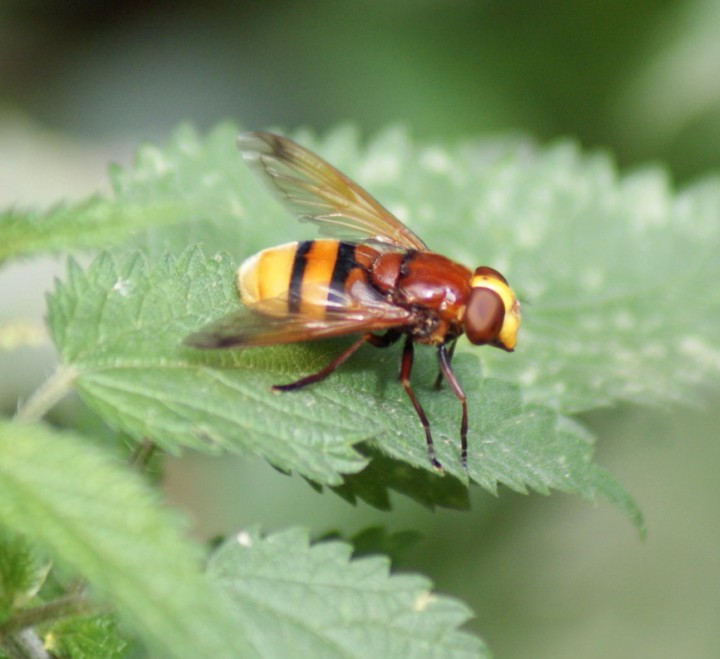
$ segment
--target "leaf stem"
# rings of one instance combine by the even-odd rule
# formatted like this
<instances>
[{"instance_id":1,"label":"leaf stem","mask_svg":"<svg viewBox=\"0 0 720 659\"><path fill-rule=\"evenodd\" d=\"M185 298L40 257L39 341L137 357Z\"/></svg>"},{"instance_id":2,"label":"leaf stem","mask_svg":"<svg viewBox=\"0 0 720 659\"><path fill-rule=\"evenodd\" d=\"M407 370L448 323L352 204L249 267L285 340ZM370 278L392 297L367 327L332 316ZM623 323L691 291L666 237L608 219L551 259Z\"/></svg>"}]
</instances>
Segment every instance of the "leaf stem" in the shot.
<instances>
[{"instance_id":1,"label":"leaf stem","mask_svg":"<svg viewBox=\"0 0 720 659\"><path fill-rule=\"evenodd\" d=\"M139 471L142 471L147 465L156 449L156 445L149 438L144 438L142 442L135 448L131 457L130 462L131 466L135 468Z\"/></svg>"},{"instance_id":2,"label":"leaf stem","mask_svg":"<svg viewBox=\"0 0 720 659\"><path fill-rule=\"evenodd\" d=\"M83 591L68 594L43 604L17 613L0 625L0 639L4 640L6 636L15 635L21 631L50 621L75 615L82 615L95 611L85 596Z\"/></svg>"},{"instance_id":3,"label":"leaf stem","mask_svg":"<svg viewBox=\"0 0 720 659\"><path fill-rule=\"evenodd\" d=\"M42 643L33 627L50 621L75 615L89 614L93 609L82 592L75 592L44 604L18 613L5 622L0 627L0 646L13 659L49 659L50 655L45 650Z\"/></svg>"},{"instance_id":4,"label":"leaf stem","mask_svg":"<svg viewBox=\"0 0 720 659\"><path fill-rule=\"evenodd\" d=\"M26 400L19 404L14 418L18 421L38 421L71 390L71 383L77 377L78 371L74 368L60 365L51 376Z\"/></svg>"}]
</instances>

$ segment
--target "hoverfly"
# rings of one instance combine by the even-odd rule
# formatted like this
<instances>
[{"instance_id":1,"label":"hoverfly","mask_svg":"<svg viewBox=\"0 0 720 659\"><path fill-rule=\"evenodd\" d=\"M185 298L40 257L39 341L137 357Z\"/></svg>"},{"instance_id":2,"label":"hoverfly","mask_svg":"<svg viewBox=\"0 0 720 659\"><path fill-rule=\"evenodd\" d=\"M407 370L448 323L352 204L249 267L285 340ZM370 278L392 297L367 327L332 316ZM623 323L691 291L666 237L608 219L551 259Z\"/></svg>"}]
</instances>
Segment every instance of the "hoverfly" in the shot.
<instances>
[{"instance_id":1,"label":"hoverfly","mask_svg":"<svg viewBox=\"0 0 720 659\"><path fill-rule=\"evenodd\" d=\"M201 349L265 346L359 333L360 337L321 370L291 383L273 386L275 391L294 391L325 379L365 343L384 348L405 337L399 378L424 428L429 460L435 469L443 470L435 454L430 423L410 384L415 342L435 346L439 363L438 386L444 377L462 406L461 435L461 462L466 468L468 419L466 396L450 365L457 339L464 333L474 345L489 345L513 352L520 323L520 304L505 278L494 269L483 265L473 271L429 250L424 242L358 185L315 154L288 139L265 131L239 135L238 144L242 157L292 213L319 225L336 237L301 241L265 249L244 261L237 271L237 286L245 308L218 320L187 337L184 344Z\"/></svg>"}]
</instances>

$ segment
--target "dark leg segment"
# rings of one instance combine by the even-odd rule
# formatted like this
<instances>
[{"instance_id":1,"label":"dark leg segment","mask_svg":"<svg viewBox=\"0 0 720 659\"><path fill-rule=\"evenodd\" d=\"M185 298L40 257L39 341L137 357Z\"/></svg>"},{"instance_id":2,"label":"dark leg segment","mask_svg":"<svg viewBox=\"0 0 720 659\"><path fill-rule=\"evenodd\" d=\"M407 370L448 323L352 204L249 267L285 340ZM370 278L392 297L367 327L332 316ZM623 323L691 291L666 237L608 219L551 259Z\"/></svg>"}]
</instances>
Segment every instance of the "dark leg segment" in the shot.
<instances>
[{"instance_id":1,"label":"dark leg segment","mask_svg":"<svg viewBox=\"0 0 720 659\"><path fill-rule=\"evenodd\" d=\"M322 381L354 354L363 344L368 343L376 347L386 347L396 342L401 337L401 332L391 330L382 335L377 335L370 333L364 334L324 368L314 373L289 384L279 385L273 385L272 390L285 392L297 390L309 385ZM413 362L414 351L412 339L408 335L404 345L401 365L400 380L411 401L425 431L428 455L431 465L440 472L443 468L441 464L436 457L428 418L410 386L410 378ZM457 396L461 396L464 404L464 395L450 368L447 353L441 348L443 356L441 358L441 373L450 383ZM463 456L466 456L466 444L467 418L466 413L463 418ZM443 363L446 363L447 373L443 368Z\"/></svg>"},{"instance_id":2,"label":"dark leg segment","mask_svg":"<svg viewBox=\"0 0 720 659\"><path fill-rule=\"evenodd\" d=\"M410 378L413 362L414 349L412 340L408 335L404 345L401 366L401 371L400 376L401 382L412 403L424 429L426 437L428 455L431 465L439 471L442 471L442 466L436 457L429 422L423 409L413 392L410 385Z\"/></svg>"},{"instance_id":3,"label":"dark leg segment","mask_svg":"<svg viewBox=\"0 0 720 659\"><path fill-rule=\"evenodd\" d=\"M447 362L449 366L451 362L454 354L456 344L458 339L457 337L449 343L449 347L447 351ZM438 374L434 385L435 389L440 389L444 378L444 377L441 369Z\"/></svg>"},{"instance_id":4,"label":"dark leg segment","mask_svg":"<svg viewBox=\"0 0 720 659\"><path fill-rule=\"evenodd\" d=\"M462 405L461 438L461 462L464 468L467 469L467 442L468 420L466 396L458 380L451 367L450 362L454 343L452 343L449 355L445 345L438 346L438 356L440 367L440 371L449 384L456 396L460 401Z\"/></svg>"},{"instance_id":5,"label":"dark leg segment","mask_svg":"<svg viewBox=\"0 0 720 659\"><path fill-rule=\"evenodd\" d=\"M383 335L375 335L371 333L367 333L363 335L343 352L325 367L319 371L288 384L271 386L274 391L282 391L284 392L297 390L309 385L322 381L341 365L366 342L377 347L385 347L397 341L400 335L399 333L390 331Z\"/></svg>"}]
</instances>

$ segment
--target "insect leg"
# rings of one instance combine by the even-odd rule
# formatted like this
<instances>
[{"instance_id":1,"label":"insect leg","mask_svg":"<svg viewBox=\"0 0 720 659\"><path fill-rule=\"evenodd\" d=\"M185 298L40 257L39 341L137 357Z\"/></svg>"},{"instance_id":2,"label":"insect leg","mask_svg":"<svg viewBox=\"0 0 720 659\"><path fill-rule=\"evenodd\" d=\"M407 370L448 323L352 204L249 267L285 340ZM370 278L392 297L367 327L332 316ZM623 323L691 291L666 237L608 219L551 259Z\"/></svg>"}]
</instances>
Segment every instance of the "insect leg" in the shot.
<instances>
[{"instance_id":1,"label":"insect leg","mask_svg":"<svg viewBox=\"0 0 720 659\"><path fill-rule=\"evenodd\" d=\"M449 366L451 363L455 349L458 338L458 336L449 342L449 348L447 352L447 360ZM434 386L435 389L440 389L444 378L443 377L442 368L438 373Z\"/></svg>"},{"instance_id":2,"label":"insect leg","mask_svg":"<svg viewBox=\"0 0 720 659\"><path fill-rule=\"evenodd\" d=\"M387 347L397 342L402 333L398 330L391 329L382 335L376 335L369 333L365 335L368 342L375 347L382 348Z\"/></svg>"},{"instance_id":3,"label":"insect leg","mask_svg":"<svg viewBox=\"0 0 720 659\"><path fill-rule=\"evenodd\" d=\"M428 456L431 464L437 471L442 471L442 466L436 457L428 419L422 407L412 391L410 384L410 376L412 368L414 351L412 339L408 335L404 345L401 366L401 371L400 376L401 382L412 403L424 429L426 437Z\"/></svg>"},{"instance_id":4,"label":"insect leg","mask_svg":"<svg viewBox=\"0 0 720 659\"><path fill-rule=\"evenodd\" d=\"M284 392L297 390L309 385L322 381L341 365L366 342L378 347L384 347L396 341L399 335L395 336L389 332L384 335L375 335L371 333L364 334L331 362L326 366L317 372L302 378L292 383L281 385L273 385L271 390Z\"/></svg>"},{"instance_id":5,"label":"insect leg","mask_svg":"<svg viewBox=\"0 0 720 659\"><path fill-rule=\"evenodd\" d=\"M467 469L467 441L468 419L466 395L456 376L451 367L450 362L454 345L454 341L451 346L449 355L445 345L438 346L438 356L440 367L440 371L449 384L456 396L460 401L462 405L461 438L461 462L464 468Z\"/></svg>"}]
</instances>

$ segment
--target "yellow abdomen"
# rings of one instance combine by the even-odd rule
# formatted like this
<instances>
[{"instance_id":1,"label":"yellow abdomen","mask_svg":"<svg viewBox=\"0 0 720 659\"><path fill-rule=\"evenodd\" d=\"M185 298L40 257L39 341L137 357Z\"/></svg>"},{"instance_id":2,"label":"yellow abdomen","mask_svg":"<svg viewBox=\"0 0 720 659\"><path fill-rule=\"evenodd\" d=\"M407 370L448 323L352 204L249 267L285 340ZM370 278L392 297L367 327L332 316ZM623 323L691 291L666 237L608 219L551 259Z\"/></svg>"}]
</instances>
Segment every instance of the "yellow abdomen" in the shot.
<instances>
[{"instance_id":1,"label":"yellow abdomen","mask_svg":"<svg viewBox=\"0 0 720 659\"><path fill-rule=\"evenodd\" d=\"M278 305L272 312L279 314L300 312L305 315L322 317L325 313L329 292L334 284L345 282L333 282L333 275L336 271L340 241L328 239L293 242L263 250L243 262L237 271L237 287L244 303L251 306L264 300L277 299L286 301L286 305Z\"/></svg>"}]
</instances>

